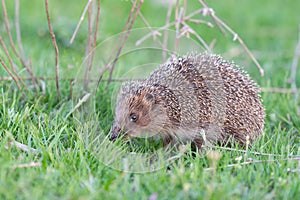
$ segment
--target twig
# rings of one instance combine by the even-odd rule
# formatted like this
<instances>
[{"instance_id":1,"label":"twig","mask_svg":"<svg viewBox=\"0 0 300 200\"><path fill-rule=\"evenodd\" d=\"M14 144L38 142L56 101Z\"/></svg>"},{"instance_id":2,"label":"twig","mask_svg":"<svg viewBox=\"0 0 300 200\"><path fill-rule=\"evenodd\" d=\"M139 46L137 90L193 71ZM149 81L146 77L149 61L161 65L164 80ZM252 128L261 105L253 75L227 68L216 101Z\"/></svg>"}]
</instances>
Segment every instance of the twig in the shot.
<instances>
[{"instance_id":1,"label":"twig","mask_svg":"<svg viewBox=\"0 0 300 200\"><path fill-rule=\"evenodd\" d=\"M92 36L93 32L93 4L94 6L93 2L88 8L88 36L86 45L86 49L85 56L87 61L85 73L84 78L84 90L87 90L88 86L89 72L89 70L92 64L91 61L91 57L88 55L92 52L91 51L93 44Z\"/></svg>"},{"instance_id":2,"label":"twig","mask_svg":"<svg viewBox=\"0 0 300 200\"><path fill-rule=\"evenodd\" d=\"M187 21L197 24L204 24L211 28L213 28L214 27L212 23L204 20L196 19L185 18L184 20Z\"/></svg>"},{"instance_id":3,"label":"twig","mask_svg":"<svg viewBox=\"0 0 300 200\"><path fill-rule=\"evenodd\" d=\"M179 25L178 24L178 20L179 10L179 0L176 0L175 9L175 26Z\"/></svg>"},{"instance_id":4,"label":"twig","mask_svg":"<svg viewBox=\"0 0 300 200\"><path fill-rule=\"evenodd\" d=\"M153 39L158 42L158 44L162 46L163 48L161 41L160 43L160 39L159 41L156 36L161 36L161 33L153 29L149 23L140 11L138 14L141 19L148 29L149 29L150 33L152 33ZM138 44L141 44L136 42L136 46L140 45Z\"/></svg>"},{"instance_id":5,"label":"twig","mask_svg":"<svg viewBox=\"0 0 300 200\"><path fill-rule=\"evenodd\" d=\"M19 20L19 0L15 0L15 19L16 33L18 45L20 49L21 56L24 60L26 58L25 53L22 42L21 36L21 32ZM29 57L29 61L28 70L27 70L31 76L32 77L31 80L33 84L37 91L38 89L38 84L36 80L33 72L32 63L31 59Z\"/></svg>"},{"instance_id":6,"label":"twig","mask_svg":"<svg viewBox=\"0 0 300 200\"><path fill-rule=\"evenodd\" d=\"M160 35L160 31L166 30L165 31L172 26L176 25L177 21L172 21L174 22L169 22L164 25L165 26L160 27L155 30L151 29L151 32L142 37L141 39L137 40L136 45L139 45L144 41L150 37L154 35ZM190 19L201 12L202 14L203 8L201 8L184 17L183 16L182 22L188 21L192 21L195 19ZM209 27L213 27L213 24L209 23L211 22L202 21L204 20L200 20L195 22L196 23L201 23L201 22L209 26ZM143 16L139 13L139 14L141 17ZM150 27L150 25L145 24L148 26ZM143 17L142 20L144 21ZM175 14L176 16L176 13Z\"/></svg>"},{"instance_id":7,"label":"twig","mask_svg":"<svg viewBox=\"0 0 300 200\"><path fill-rule=\"evenodd\" d=\"M16 56L20 61L25 68L27 72L28 72L30 76L34 77L34 75L30 68L29 68L27 63L24 59L24 58L21 57L16 49L16 48L13 41L10 29L9 22L8 20L6 7L5 0L2 0L2 6L4 17L4 22L7 34L9 39L10 45L13 51Z\"/></svg>"},{"instance_id":8,"label":"twig","mask_svg":"<svg viewBox=\"0 0 300 200\"><path fill-rule=\"evenodd\" d=\"M3 67L5 70L6 71L7 71L13 80L16 84L19 90L22 91L22 89L14 75L8 68L0 56L0 62Z\"/></svg>"},{"instance_id":9,"label":"twig","mask_svg":"<svg viewBox=\"0 0 300 200\"><path fill-rule=\"evenodd\" d=\"M161 31L165 30L174 25L175 25L175 22L171 22L171 23L165 25L159 28L158 28L155 30L147 34L140 39L136 41L136 45L139 45L144 41L155 34L158 35L160 35L160 31Z\"/></svg>"},{"instance_id":10,"label":"twig","mask_svg":"<svg viewBox=\"0 0 300 200\"><path fill-rule=\"evenodd\" d=\"M212 50L214 47L216 43L216 39L214 38L209 45L209 49Z\"/></svg>"},{"instance_id":11,"label":"twig","mask_svg":"<svg viewBox=\"0 0 300 200\"><path fill-rule=\"evenodd\" d=\"M204 8L201 9L201 13L204 17L208 15L206 14L211 14L209 13L214 12L212 8L208 8L207 4L204 2L204 0L201 2L200 0L200 2ZM224 29L218 22L215 18L212 18L213 20L216 24L218 28L222 33L223 34L225 35L226 33Z\"/></svg>"},{"instance_id":12,"label":"twig","mask_svg":"<svg viewBox=\"0 0 300 200\"><path fill-rule=\"evenodd\" d=\"M176 1L175 16L175 29L176 35L174 43L174 51L177 52L179 45L179 32L181 31L179 31L182 15L183 11L183 7L182 9L181 7L179 11L179 0Z\"/></svg>"},{"instance_id":13,"label":"twig","mask_svg":"<svg viewBox=\"0 0 300 200\"><path fill-rule=\"evenodd\" d=\"M2 6L4 18L4 22L7 34L8 34L9 40L13 51L16 55L16 56L20 57L15 47L12 37L10 30L9 21L8 22L7 11L5 1L6 0L2 0Z\"/></svg>"},{"instance_id":14,"label":"twig","mask_svg":"<svg viewBox=\"0 0 300 200\"><path fill-rule=\"evenodd\" d=\"M13 75L14 74L24 87L25 87L25 84L21 77L19 76L14 67L14 64L10 55L4 42L1 36L0 37L0 43L5 53L11 67L12 71Z\"/></svg>"},{"instance_id":15,"label":"twig","mask_svg":"<svg viewBox=\"0 0 300 200\"><path fill-rule=\"evenodd\" d=\"M89 56L89 60L88 58L89 63L87 67L86 72L85 78L87 82L86 83L86 88L89 86L87 85L90 80L90 73L92 68L94 57L94 53L96 52L92 50L93 49L96 47L97 37L98 30L100 18L100 6L101 1L99 0L97 2L97 13L95 25L93 39L92 46L91 52L90 50Z\"/></svg>"},{"instance_id":16,"label":"twig","mask_svg":"<svg viewBox=\"0 0 300 200\"><path fill-rule=\"evenodd\" d=\"M101 4L101 0L97 0L97 9L96 22L95 26L93 39L94 41L93 40L94 47L96 46L97 36L99 24L100 18L100 12Z\"/></svg>"},{"instance_id":17,"label":"twig","mask_svg":"<svg viewBox=\"0 0 300 200\"><path fill-rule=\"evenodd\" d=\"M196 33L196 31L189 26L184 22L183 23L187 30L186 31L194 35L205 48L208 52L211 52L211 50L209 46L200 35Z\"/></svg>"},{"instance_id":18,"label":"twig","mask_svg":"<svg viewBox=\"0 0 300 200\"><path fill-rule=\"evenodd\" d=\"M187 5L187 0L185 0L183 1L184 7L183 5L184 11L183 12L183 16L186 16L187 7L188 3Z\"/></svg>"},{"instance_id":19,"label":"twig","mask_svg":"<svg viewBox=\"0 0 300 200\"><path fill-rule=\"evenodd\" d=\"M143 5L144 0L139 0L139 3L137 7L136 8L136 4L138 0L136 0L133 6L132 7L129 15L125 26L124 29L125 33L123 32L125 34L123 37L123 33L119 39L119 43L120 41L121 43L119 47L115 57L112 63L109 68L110 68L109 79L108 77L107 85L109 85L111 78L112 80L112 76L114 69L115 65L124 46L128 38L134 23L136 19L138 13L139 13L142 3ZM132 13L133 15L134 10L136 10L134 15L131 20ZM106 64L109 65L109 63ZM102 74L101 77L102 79ZM129 24L129 28L128 26ZM124 36L124 40L123 38Z\"/></svg>"},{"instance_id":20,"label":"twig","mask_svg":"<svg viewBox=\"0 0 300 200\"><path fill-rule=\"evenodd\" d=\"M190 19L196 15L202 13L203 12L203 8L201 8L199 9L194 11L185 17L185 20Z\"/></svg>"},{"instance_id":21,"label":"twig","mask_svg":"<svg viewBox=\"0 0 300 200\"><path fill-rule=\"evenodd\" d=\"M264 71L261 66L256 59L252 53L245 44L243 40L239 37L237 33L233 31L230 27L219 18L216 16L213 10L214 9L209 8L204 1L205 0L199 0L199 1L205 9L208 9L204 11L209 14L216 23L217 25L221 25L223 27L228 31L234 36L233 41L238 40L247 53L251 58L258 68L260 72L261 76L264 76Z\"/></svg>"},{"instance_id":22,"label":"twig","mask_svg":"<svg viewBox=\"0 0 300 200\"><path fill-rule=\"evenodd\" d=\"M50 17L48 7L48 0L45 0L45 4L47 19L48 26L50 35L51 35L52 42L55 50L55 67L56 81L57 97L58 100L60 100L60 96L59 79L59 52L55 37L55 35L52 29L52 27L50 21Z\"/></svg>"},{"instance_id":23,"label":"twig","mask_svg":"<svg viewBox=\"0 0 300 200\"><path fill-rule=\"evenodd\" d=\"M115 57L110 67L110 72L107 86L109 84L110 80L112 77L113 72L115 64L123 47L124 46L126 41L128 36L129 36L131 24L132 26L135 21L133 18L133 20L131 19L134 11L136 9L136 5L138 0L134 0L136 1L134 2L128 17L126 23L124 27L121 35L118 41L119 48L118 49ZM123 33L126 31L127 34ZM131 22L130 26L129 24L130 22ZM128 27L127 29L128 26L129 25L129 29ZM123 42L124 40L125 42ZM141 4L141 1L140 2ZM109 61L110 63L110 60Z\"/></svg>"},{"instance_id":24,"label":"twig","mask_svg":"<svg viewBox=\"0 0 300 200\"><path fill-rule=\"evenodd\" d=\"M291 76L290 78L292 90L294 91L295 97L296 102L298 102L298 98L299 96L297 91L296 78L298 62L300 57L300 24L299 27L298 40L295 50L295 52L291 68Z\"/></svg>"},{"instance_id":25,"label":"twig","mask_svg":"<svg viewBox=\"0 0 300 200\"><path fill-rule=\"evenodd\" d=\"M72 44L76 36L80 26L84 19L84 17L89 6L89 5L92 1L93 0L88 0L88 1L81 16L79 21L71 38L69 43Z\"/></svg>"},{"instance_id":26,"label":"twig","mask_svg":"<svg viewBox=\"0 0 300 200\"><path fill-rule=\"evenodd\" d=\"M162 61L165 61L166 59L167 54L165 50L164 52L164 49L167 49L168 36L168 32L169 33L167 29L164 32L163 44L162 45L163 49L162 56ZM172 12L172 3L170 0L168 7L167 15L166 16L166 20L165 24L169 24L170 23L170 19Z\"/></svg>"},{"instance_id":27,"label":"twig","mask_svg":"<svg viewBox=\"0 0 300 200\"><path fill-rule=\"evenodd\" d=\"M170 54L166 46L165 48L163 44L156 36L161 36L162 34L158 31L152 28L148 21L146 19L140 11L138 14L141 19L148 29L149 29L150 33L149 32L150 36L154 36L153 37L153 40L157 42L162 48L163 52L168 52L168 54ZM137 46L141 44L144 40L144 37L141 38L137 41L136 41L135 45ZM145 40L146 40L149 36L146 35ZM165 31L168 32L167 28ZM163 61L165 61L164 58Z\"/></svg>"},{"instance_id":28,"label":"twig","mask_svg":"<svg viewBox=\"0 0 300 200\"><path fill-rule=\"evenodd\" d=\"M112 58L114 54L117 49L118 46L120 46L120 44L123 39L123 35L126 30L129 23L134 10L137 2L137 0L135 0L135 1L132 7L126 22L121 34L109 57L105 66L101 71L99 76L98 85L101 82L103 75L106 71L112 67L110 63Z\"/></svg>"},{"instance_id":29,"label":"twig","mask_svg":"<svg viewBox=\"0 0 300 200\"><path fill-rule=\"evenodd\" d=\"M24 49L22 43L21 34L19 20L19 0L15 0L15 18L16 34L18 43L19 49L20 47L20 52L22 57L25 58L25 54Z\"/></svg>"},{"instance_id":30,"label":"twig","mask_svg":"<svg viewBox=\"0 0 300 200\"><path fill-rule=\"evenodd\" d=\"M91 51L92 44L93 40L92 41L93 27L93 5L95 4L91 3L88 8L88 21L87 19L88 23L88 37L87 41L86 46L85 56L87 57Z\"/></svg>"}]
</instances>

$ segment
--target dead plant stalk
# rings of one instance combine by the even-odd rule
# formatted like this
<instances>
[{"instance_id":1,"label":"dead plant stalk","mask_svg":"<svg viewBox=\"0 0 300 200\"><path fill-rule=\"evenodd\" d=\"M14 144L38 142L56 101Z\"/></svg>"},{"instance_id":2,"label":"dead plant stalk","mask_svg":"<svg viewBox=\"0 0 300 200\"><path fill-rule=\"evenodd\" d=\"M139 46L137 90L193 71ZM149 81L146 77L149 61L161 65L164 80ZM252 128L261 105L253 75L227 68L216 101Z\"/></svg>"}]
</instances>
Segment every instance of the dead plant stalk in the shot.
<instances>
[{"instance_id":1,"label":"dead plant stalk","mask_svg":"<svg viewBox=\"0 0 300 200\"><path fill-rule=\"evenodd\" d=\"M108 61L105 68L105 70L103 73L107 70L106 69L110 69L109 77L107 83L108 86L111 81L114 69L115 65L124 46L129 36L134 23L136 20L137 14L139 13L142 3L143 5L144 0L139 0L139 3L137 7L136 5L138 0L135 0L135 1L132 7L126 23L124 27L121 35L119 39L117 44L112 52ZM111 60L113 56L116 49L118 49L116 54L115 55L112 63L111 64ZM100 74L99 82L102 78L102 75L104 74Z\"/></svg>"},{"instance_id":2,"label":"dead plant stalk","mask_svg":"<svg viewBox=\"0 0 300 200\"><path fill-rule=\"evenodd\" d=\"M60 95L59 78L59 50L56 42L55 35L52 28L50 20L50 16L48 6L48 0L45 0L45 6L46 10L47 20L49 31L52 41L55 51L55 65L56 83L57 95L57 99L60 100Z\"/></svg>"},{"instance_id":3,"label":"dead plant stalk","mask_svg":"<svg viewBox=\"0 0 300 200\"><path fill-rule=\"evenodd\" d=\"M9 39L10 45L15 55L20 61L25 68L27 72L28 72L31 77L34 77L33 71L29 68L28 64L25 59L21 56L20 55L17 50L14 43L10 29L9 21L7 15L7 11L6 7L5 0L2 0L2 7L4 19L4 24L6 29L6 33L7 33Z\"/></svg>"},{"instance_id":4,"label":"dead plant stalk","mask_svg":"<svg viewBox=\"0 0 300 200\"><path fill-rule=\"evenodd\" d=\"M249 49L245 44L243 40L240 38L238 34L231 29L228 25L215 15L215 13L212 8L209 8L205 2L204 0L199 0L199 1L205 9L204 9L202 14L205 16L205 15L209 14L215 22L220 28L222 30L221 26L222 27L223 27L229 32L233 35L233 41L238 40L238 41L245 50L247 53L251 58L258 68L260 72L261 76L264 76L264 71L261 66L256 59L252 53Z\"/></svg>"}]
</instances>

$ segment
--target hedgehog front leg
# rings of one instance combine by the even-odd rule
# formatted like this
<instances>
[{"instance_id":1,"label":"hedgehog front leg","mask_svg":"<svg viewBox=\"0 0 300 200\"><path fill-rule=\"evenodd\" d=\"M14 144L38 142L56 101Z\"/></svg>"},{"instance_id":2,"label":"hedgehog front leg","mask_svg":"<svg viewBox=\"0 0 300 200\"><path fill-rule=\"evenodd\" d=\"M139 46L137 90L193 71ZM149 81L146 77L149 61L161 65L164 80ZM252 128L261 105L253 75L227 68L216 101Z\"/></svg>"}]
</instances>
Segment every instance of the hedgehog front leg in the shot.
<instances>
[{"instance_id":1,"label":"hedgehog front leg","mask_svg":"<svg viewBox=\"0 0 300 200\"><path fill-rule=\"evenodd\" d=\"M163 138L163 147L166 148L171 144L172 144L174 139L173 138L172 136L166 136L164 137Z\"/></svg>"},{"instance_id":2,"label":"hedgehog front leg","mask_svg":"<svg viewBox=\"0 0 300 200\"><path fill-rule=\"evenodd\" d=\"M200 152L201 152L203 147L204 141L202 137L196 137L193 141L193 142L198 150Z\"/></svg>"}]
</instances>

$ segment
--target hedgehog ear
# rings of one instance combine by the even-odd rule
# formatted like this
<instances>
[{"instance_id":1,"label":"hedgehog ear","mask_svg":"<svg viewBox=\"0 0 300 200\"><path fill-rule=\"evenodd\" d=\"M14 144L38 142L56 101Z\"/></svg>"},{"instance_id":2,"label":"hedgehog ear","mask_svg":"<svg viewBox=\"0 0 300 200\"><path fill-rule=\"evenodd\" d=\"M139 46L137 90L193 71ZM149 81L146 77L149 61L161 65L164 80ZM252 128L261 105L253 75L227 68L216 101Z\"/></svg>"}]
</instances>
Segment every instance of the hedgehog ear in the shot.
<instances>
[{"instance_id":1,"label":"hedgehog ear","mask_svg":"<svg viewBox=\"0 0 300 200\"><path fill-rule=\"evenodd\" d=\"M146 93L145 98L146 100L150 102L154 102L154 95L150 93Z\"/></svg>"}]
</instances>

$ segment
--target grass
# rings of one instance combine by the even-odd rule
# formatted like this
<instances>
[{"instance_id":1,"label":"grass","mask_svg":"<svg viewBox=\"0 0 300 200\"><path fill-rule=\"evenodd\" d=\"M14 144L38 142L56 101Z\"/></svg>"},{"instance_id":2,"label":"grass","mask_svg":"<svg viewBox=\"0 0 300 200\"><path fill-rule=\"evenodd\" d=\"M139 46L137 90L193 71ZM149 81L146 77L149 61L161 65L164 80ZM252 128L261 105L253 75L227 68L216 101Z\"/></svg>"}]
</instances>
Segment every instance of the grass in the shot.
<instances>
[{"instance_id":1,"label":"grass","mask_svg":"<svg viewBox=\"0 0 300 200\"><path fill-rule=\"evenodd\" d=\"M299 161L291 159L291 156L300 155L300 120L297 112L300 102L295 102L293 94L269 93L262 93L267 115L264 135L256 141L251 149L246 153L233 150L217 149L192 156L190 151L161 169L146 173L133 173L120 171L106 165L110 160L120 161L114 154L116 150L109 148L99 148L97 153L88 150L86 144L82 138L84 132L99 133L109 131L113 118L113 96L116 83L110 86L108 92L104 92L104 86L100 87L97 94L96 115L89 116L88 121L83 121L80 115L68 115L74 103L69 97L70 85L69 81L61 81L62 101L56 102L55 81L47 81L45 92L25 100L12 82L1 82L0 94L0 199L152 199L300 199L300 168ZM204 29L203 38L207 41L217 37L216 51L239 64L249 66L245 69L263 88L276 87L289 88L288 78L297 39L297 30L300 17L298 13L299 2L290 0L283 5L283 1L240 1L238 6L235 0L220 2L208 1L208 5L212 6L218 15L236 31L253 51L265 70L265 76L261 77L254 65L237 44L231 42L231 36L225 37L219 33L217 29ZM85 4L75 4L70 1L50 1L50 11L60 51L61 78L74 78L81 66L85 49L86 29L87 25L85 21L73 46L67 45ZM21 24L22 37L26 54L31 57L35 73L39 76L54 77L54 51L48 33L43 3L37 0L30 4L21 1ZM98 43L101 45L106 38L121 31L125 22L131 5L128 1L116 1L112 3L103 1ZM164 24L166 8L147 1L141 9L145 16L154 26L160 26ZM118 72L121 73L123 66L137 66L144 60L152 60L151 56L136 51L120 60ZM14 140L37 149L39 153L25 152L7 143ZM6 1L9 17L13 21L13 1ZM260 163L244 165L240 164L251 159ZM4 27L0 26L0 33L6 41ZM29 164L33 162L39 166L22 167L22 164ZM142 27L142 22L138 19L134 28ZM268 153L268 155L257 155L250 152ZM237 49L240 53L236 56L231 52ZM139 53L138 59L133 60L134 53ZM0 76L8 76L1 68ZM202 25L194 28L201 33ZM115 17L110 11L117 10ZM98 56L100 63L101 51L101 47ZM196 0L190 4L199 5ZM1 49L0 56L5 57ZM4 20L1 14L0 21Z\"/></svg>"}]
</instances>

